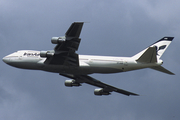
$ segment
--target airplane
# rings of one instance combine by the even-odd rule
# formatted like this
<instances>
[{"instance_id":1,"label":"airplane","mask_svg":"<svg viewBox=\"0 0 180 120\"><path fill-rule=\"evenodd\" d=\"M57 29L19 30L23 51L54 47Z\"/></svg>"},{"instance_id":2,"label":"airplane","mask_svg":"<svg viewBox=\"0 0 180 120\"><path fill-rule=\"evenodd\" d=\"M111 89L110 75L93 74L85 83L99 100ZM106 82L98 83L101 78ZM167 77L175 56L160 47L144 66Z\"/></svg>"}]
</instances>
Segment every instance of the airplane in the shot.
<instances>
[{"instance_id":1,"label":"airplane","mask_svg":"<svg viewBox=\"0 0 180 120\"><path fill-rule=\"evenodd\" d=\"M54 50L41 51L27 50L21 50L13 53L4 57L3 60L5 63L11 66L24 69L39 70L50 72L59 73L58 74L71 79L65 81L65 86L69 87L76 86L81 86L83 82L100 88L94 90L94 94L100 96L105 95L109 95L113 92L115 92L130 96L130 95L139 96L138 94L121 89L115 87L104 83L88 75L90 74L97 73L115 73L124 72L141 69L146 68L150 68L162 72L172 75L175 74L161 66L163 64L163 60L160 59L163 54L170 44L175 37L164 37L148 47L140 52L131 57L123 57L103 56L81 55L77 54L76 52L78 49L81 39L79 38L84 22L73 22L65 34L65 36L59 37L52 37L51 42L56 45Z\"/></svg>"}]
</instances>

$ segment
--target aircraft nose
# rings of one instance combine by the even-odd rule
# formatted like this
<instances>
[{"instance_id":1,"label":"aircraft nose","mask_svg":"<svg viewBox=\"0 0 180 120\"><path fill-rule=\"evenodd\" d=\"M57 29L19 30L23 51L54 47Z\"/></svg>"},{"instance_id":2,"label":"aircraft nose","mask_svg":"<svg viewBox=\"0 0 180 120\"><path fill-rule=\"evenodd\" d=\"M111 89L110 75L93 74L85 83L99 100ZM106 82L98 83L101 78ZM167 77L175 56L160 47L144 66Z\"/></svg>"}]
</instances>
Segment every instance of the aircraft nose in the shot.
<instances>
[{"instance_id":1,"label":"aircraft nose","mask_svg":"<svg viewBox=\"0 0 180 120\"><path fill-rule=\"evenodd\" d=\"M9 63L10 59L8 57L4 57L2 60L4 61L2 62Z\"/></svg>"}]
</instances>

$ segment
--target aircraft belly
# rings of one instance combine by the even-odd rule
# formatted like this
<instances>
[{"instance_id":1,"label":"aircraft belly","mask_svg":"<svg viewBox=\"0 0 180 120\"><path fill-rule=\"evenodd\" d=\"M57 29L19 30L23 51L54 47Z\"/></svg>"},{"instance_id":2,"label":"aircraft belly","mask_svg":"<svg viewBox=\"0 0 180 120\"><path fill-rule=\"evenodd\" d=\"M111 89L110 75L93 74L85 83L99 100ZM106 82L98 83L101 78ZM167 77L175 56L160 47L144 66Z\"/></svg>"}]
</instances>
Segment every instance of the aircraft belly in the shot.
<instances>
[{"instance_id":1,"label":"aircraft belly","mask_svg":"<svg viewBox=\"0 0 180 120\"><path fill-rule=\"evenodd\" d=\"M123 72L123 70L114 68L104 67L91 67L90 69L92 73L114 73Z\"/></svg>"},{"instance_id":2,"label":"aircraft belly","mask_svg":"<svg viewBox=\"0 0 180 120\"><path fill-rule=\"evenodd\" d=\"M122 65L118 64L115 62L103 62L105 61L101 62L97 61L99 62L93 62L95 61L88 63L88 65L84 65L80 66L80 70L81 68L84 72L85 71L92 73L112 73L123 72Z\"/></svg>"},{"instance_id":3,"label":"aircraft belly","mask_svg":"<svg viewBox=\"0 0 180 120\"><path fill-rule=\"evenodd\" d=\"M87 75L85 74L102 73L113 73L124 72L139 69L145 68L151 66L150 64L141 64L141 65L133 63L134 62L130 63L130 62L126 64L119 64L116 62L107 63L107 62L102 63L98 62L89 62L91 63L83 62L81 60L79 67L72 66L58 65L42 64L44 65L39 64L40 67L38 67L42 70L50 72L72 74L82 74ZM40 61L39 63L41 63Z\"/></svg>"},{"instance_id":4,"label":"aircraft belly","mask_svg":"<svg viewBox=\"0 0 180 120\"><path fill-rule=\"evenodd\" d=\"M74 67L70 66L56 65L46 65L45 63L43 67L40 68L45 71L59 73L74 74L83 74L87 75L85 74L100 73L112 73L123 72L123 70L121 69L113 68L105 66L104 67L100 66L86 66Z\"/></svg>"},{"instance_id":5,"label":"aircraft belly","mask_svg":"<svg viewBox=\"0 0 180 120\"><path fill-rule=\"evenodd\" d=\"M134 62L128 62L125 64L121 64L117 62L107 62L105 61L101 62L93 61L89 62L85 61L80 61L80 66L78 67L73 66L57 65L44 64L44 60L41 61L37 63L39 63L39 69L50 72L72 74L82 74L87 75L85 74L102 73L113 73L124 72L134 70L140 69L152 66L151 64L139 64ZM42 64L43 62L43 66Z\"/></svg>"}]
</instances>

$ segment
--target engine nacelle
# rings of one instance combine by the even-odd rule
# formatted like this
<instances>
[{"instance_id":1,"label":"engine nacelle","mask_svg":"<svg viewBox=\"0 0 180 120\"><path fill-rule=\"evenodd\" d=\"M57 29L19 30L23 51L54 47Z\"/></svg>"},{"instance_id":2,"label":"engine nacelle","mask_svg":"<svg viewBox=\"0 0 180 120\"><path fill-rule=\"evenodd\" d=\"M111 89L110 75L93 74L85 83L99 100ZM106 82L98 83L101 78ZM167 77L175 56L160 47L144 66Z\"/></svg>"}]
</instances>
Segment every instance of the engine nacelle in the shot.
<instances>
[{"instance_id":1,"label":"engine nacelle","mask_svg":"<svg viewBox=\"0 0 180 120\"><path fill-rule=\"evenodd\" d=\"M59 44L65 41L65 37L52 37L51 42L53 44Z\"/></svg>"},{"instance_id":2,"label":"engine nacelle","mask_svg":"<svg viewBox=\"0 0 180 120\"><path fill-rule=\"evenodd\" d=\"M103 88L97 88L99 89L95 89L94 92L95 95L99 95L99 96L103 95L107 95L111 94L111 93L103 90Z\"/></svg>"},{"instance_id":3,"label":"engine nacelle","mask_svg":"<svg viewBox=\"0 0 180 120\"><path fill-rule=\"evenodd\" d=\"M69 87L76 86L81 86L81 84L77 82L73 79L71 80L66 80L65 82L65 86Z\"/></svg>"},{"instance_id":4,"label":"engine nacelle","mask_svg":"<svg viewBox=\"0 0 180 120\"><path fill-rule=\"evenodd\" d=\"M40 57L51 57L55 54L53 52L47 51L40 51Z\"/></svg>"}]
</instances>

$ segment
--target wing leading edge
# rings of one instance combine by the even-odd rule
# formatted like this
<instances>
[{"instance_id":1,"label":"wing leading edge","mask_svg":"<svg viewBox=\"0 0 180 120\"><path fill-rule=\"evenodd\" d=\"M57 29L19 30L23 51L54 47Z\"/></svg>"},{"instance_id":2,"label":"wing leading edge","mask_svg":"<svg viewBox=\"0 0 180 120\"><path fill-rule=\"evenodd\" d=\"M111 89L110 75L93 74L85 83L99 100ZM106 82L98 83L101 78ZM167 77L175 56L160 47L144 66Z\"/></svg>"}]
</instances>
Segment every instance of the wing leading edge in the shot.
<instances>
[{"instance_id":1,"label":"wing leading edge","mask_svg":"<svg viewBox=\"0 0 180 120\"><path fill-rule=\"evenodd\" d=\"M139 95L125 90L121 89L115 87L104 83L91 77L87 75L74 75L64 74L60 74L60 75L73 79L75 83L79 83L79 87L80 85L80 83L85 83L95 86L100 87L100 89L95 89L94 94L97 95L107 95L112 94L109 92L115 92L123 94L128 96L131 95L139 96Z\"/></svg>"}]
</instances>

